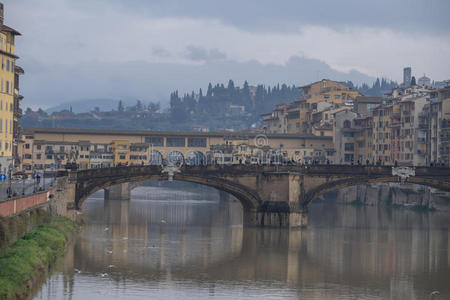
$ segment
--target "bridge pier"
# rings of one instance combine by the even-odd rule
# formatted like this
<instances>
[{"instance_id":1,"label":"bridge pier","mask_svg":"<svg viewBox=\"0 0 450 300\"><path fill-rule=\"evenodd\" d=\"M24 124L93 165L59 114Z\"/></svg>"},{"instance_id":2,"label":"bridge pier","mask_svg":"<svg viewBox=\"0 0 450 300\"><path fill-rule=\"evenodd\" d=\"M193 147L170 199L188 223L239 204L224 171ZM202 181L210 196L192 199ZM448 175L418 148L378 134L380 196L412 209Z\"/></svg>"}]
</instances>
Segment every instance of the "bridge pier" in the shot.
<instances>
[{"instance_id":1,"label":"bridge pier","mask_svg":"<svg viewBox=\"0 0 450 300\"><path fill-rule=\"evenodd\" d=\"M257 225L266 227L278 227L297 228L306 227L308 222L308 214L307 210L302 210L298 208L298 205L291 205L286 202L275 202L265 201L257 211Z\"/></svg>"},{"instance_id":2,"label":"bridge pier","mask_svg":"<svg viewBox=\"0 0 450 300\"><path fill-rule=\"evenodd\" d=\"M123 184L114 185L110 187L104 189L104 200L130 200L131 198L130 183L121 183Z\"/></svg>"}]
</instances>

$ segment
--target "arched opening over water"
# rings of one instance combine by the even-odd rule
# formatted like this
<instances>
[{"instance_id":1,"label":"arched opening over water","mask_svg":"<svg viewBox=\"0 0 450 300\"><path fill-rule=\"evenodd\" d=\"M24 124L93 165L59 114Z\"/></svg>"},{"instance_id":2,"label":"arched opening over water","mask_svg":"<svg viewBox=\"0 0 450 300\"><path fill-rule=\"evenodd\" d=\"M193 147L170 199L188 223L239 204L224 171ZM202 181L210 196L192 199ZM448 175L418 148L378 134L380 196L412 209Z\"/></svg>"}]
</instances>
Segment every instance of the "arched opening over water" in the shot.
<instances>
[{"instance_id":1,"label":"arched opening over water","mask_svg":"<svg viewBox=\"0 0 450 300\"><path fill-rule=\"evenodd\" d=\"M182 153L178 151L171 151L168 155L165 161L166 161L166 165L176 165L180 166L184 164L185 163L185 159Z\"/></svg>"},{"instance_id":2,"label":"arched opening over water","mask_svg":"<svg viewBox=\"0 0 450 300\"><path fill-rule=\"evenodd\" d=\"M188 154L186 158L186 164L189 165L193 166L198 165L202 165L206 164L206 158L204 154L202 152L198 151L193 151Z\"/></svg>"},{"instance_id":3,"label":"arched opening over water","mask_svg":"<svg viewBox=\"0 0 450 300\"><path fill-rule=\"evenodd\" d=\"M161 153L159 151L155 150L151 150L150 152L149 159L149 163L150 165L154 165L159 166L163 164L163 157Z\"/></svg>"}]
</instances>

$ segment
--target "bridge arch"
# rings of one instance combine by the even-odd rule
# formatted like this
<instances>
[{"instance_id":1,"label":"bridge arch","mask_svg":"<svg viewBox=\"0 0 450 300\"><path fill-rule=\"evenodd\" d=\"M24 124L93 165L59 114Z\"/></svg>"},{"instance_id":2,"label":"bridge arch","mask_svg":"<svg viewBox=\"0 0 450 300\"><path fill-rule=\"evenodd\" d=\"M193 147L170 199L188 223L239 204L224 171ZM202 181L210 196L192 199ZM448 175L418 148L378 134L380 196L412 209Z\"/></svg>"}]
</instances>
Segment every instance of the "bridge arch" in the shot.
<instances>
[{"instance_id":1,"label":"bridge arch","mask_svg":"<svg viewBox=\"0 0 450 300\"><path fill-rule=\"evenodd\" d=\"M256 211L262 202L257 193L240 184L220 178L203 177L184 174L177 174L175 180L189 182L209 186L228 193L234 196L239 200L243 207L244 213L250 211ZM84 200L97 191L119 184L132 182L133 183L150 181L155 180L168 180L168 176L159 174L160 170L157 174L140 175L127 177L104 177L100 180L93 181L89 181L83 184L79 183L77 184L75 202L76 209L81 209Z\"/></svg>"}]
</instances>

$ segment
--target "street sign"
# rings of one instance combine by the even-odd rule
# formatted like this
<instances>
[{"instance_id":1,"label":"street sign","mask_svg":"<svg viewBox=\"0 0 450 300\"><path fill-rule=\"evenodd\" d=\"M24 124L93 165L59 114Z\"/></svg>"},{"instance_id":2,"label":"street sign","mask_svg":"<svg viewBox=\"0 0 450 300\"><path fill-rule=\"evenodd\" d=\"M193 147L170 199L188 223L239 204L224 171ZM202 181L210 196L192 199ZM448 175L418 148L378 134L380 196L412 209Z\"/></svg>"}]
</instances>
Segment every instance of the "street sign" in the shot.
<instances>
[{"instance_id":1,"label":"street sign","mask_svg":"<svg viewBox=\"0 0 450 300\"><path fill-rule=\"evenodd\" d=\"M7 180L7 176L4 174L0 174L0 182L6 181Z\"/></svg>"}]
</instances>

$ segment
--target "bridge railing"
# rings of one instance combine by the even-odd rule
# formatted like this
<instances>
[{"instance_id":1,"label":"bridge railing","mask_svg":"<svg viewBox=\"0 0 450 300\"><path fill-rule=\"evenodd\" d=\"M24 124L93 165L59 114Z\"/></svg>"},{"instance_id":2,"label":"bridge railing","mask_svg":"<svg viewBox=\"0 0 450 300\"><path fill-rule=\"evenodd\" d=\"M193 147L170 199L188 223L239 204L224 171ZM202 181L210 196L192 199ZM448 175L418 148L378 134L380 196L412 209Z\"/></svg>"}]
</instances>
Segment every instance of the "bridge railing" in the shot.
<instances>
[{"instance_id":1,"label":"bridge railing","mask_svg":"<svg viewBox=\"0 0 450 300\"><path fill-rule=\"evenodd\" d=\"M185 165L178 168L181 173L190 174L200 174L206 172L210 174L243 173L295 173L315 175L369 175L392 176L392 166L373 166L351 165L277 165L273 166L263 165L221 165L191 166ZM162 175L164 167L144 165L146 166L128 166L72 171L68 171L69 178L76 180L89 180L93 178L116 177L132 177L150 175ZM416 176L449 176L449 168L441 168L419 167L415 168Z\"/></svg>"}]
</instances>

